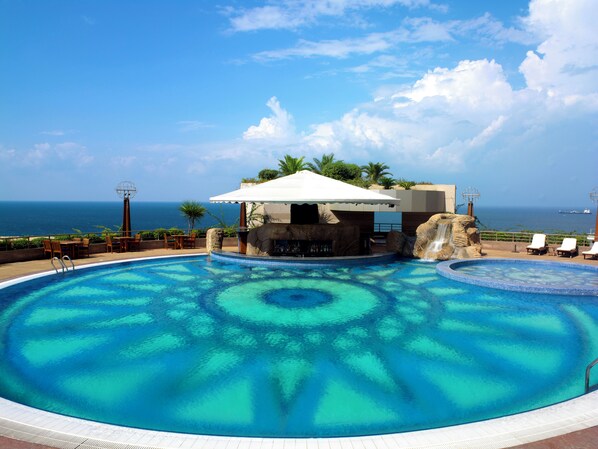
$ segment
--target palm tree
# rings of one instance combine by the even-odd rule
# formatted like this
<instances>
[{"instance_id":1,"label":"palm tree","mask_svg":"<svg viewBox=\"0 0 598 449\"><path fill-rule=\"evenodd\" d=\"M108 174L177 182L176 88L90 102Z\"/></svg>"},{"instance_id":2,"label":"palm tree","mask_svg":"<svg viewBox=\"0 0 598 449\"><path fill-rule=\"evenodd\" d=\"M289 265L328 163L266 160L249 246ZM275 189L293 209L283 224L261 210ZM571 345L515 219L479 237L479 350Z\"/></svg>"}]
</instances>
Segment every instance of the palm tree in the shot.
<instances>
[{"instance_id":1,"label":"palm tree","mask_svg":"<svg viewBox=\"0 0 598 449\"><path fill-rule=\"evenodd\" d=\"M369 162L368 165L361 166L362 172L366 175L367 179L374 183L378 184L381 177L388 176L392 176L392 174L386 170L390 168L390 167L383 163L377 162L378 163Z\"/></svg>"},{"instance_id":2,"label":"palm tree","mask_svg":"<svg viewBox=\"0 0 598 449\"><path fill-rule=\"evenodd\" d=\"M187 219L188 223L188 234L190 235L194 227L196 221L201 219L206 213L206 209L202 205L197 202L193 201L185 201L180 205L179 209L183 216Z\"/></svg>"},{"instance_id":3,"label":"palm tree","mask_svg":"<svg viewBox=\"0 0 598 449\"><path fill-rule=\"evenodd\" d=\"M296 158L286 154L282 160L279 160L279 169L280 173L284 176L296 173L303 170L307 168L306 164L304 161L304 157Z\"/></svg>"},{"instance_id":4,"label":"palm tree","mask_svg":"<svg viewBox=\"0 0 598 449\"><path fill-rule=\"evenodd\" d=\"M308 169L317 174L322 174L322 172L327 165L334 162L334 153L328 154L323 154L321 159L313 158L314 163L306 163Z\"/></svg>"}]
</instances>

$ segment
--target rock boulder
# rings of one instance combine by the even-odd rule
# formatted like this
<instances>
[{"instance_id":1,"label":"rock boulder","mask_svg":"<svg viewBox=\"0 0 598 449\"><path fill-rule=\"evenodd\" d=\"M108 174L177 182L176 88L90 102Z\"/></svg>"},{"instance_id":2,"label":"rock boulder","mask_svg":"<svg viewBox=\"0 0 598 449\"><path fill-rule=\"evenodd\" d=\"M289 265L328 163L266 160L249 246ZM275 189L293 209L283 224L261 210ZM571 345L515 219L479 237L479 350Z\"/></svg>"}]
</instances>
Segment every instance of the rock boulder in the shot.
<instances>
[{"instance_id":1,"label":"rock boulder","mask_svg":"<svg viewBox=\"0 0 598 449\"><path fill-rule=\"evenodd\" d=\"M458 259L480 257L482 249L479 231L475 226L475 219L468 215L463 215L444 213L433 215L427 222L418 226L416 233L417 236L413 251L414 257L425 259L440 260ZM441 239L438 232L439 228L447 232L445 238Z\"/></svg>"}]
</instances>

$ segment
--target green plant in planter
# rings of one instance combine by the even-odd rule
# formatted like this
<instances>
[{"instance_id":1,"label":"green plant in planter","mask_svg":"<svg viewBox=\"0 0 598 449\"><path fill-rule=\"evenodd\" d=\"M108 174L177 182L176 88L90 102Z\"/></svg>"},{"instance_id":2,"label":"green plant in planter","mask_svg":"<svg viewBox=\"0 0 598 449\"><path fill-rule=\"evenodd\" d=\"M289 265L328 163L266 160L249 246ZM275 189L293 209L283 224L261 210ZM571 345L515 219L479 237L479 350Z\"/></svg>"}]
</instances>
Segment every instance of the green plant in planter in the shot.
<instances>
[{"instance_id":1,"label":"green plant in planter","mask_svg":"<svg viewBox=\"0 0 598 449\"><path fill-rule=\"evenodd\" d=\"M384 189L392 189L396 182L393 178L384 176L379 179L379 184L383 186Z\"/></svg>"},{"instance_id":2,"label":"green plant in planter","mask_svg":"<svg viewBox=\"0 0 598 449\"><path fill-rule=\"evenodd\" d=\"M411 190L411 186L412 187L416 185L416 183L412 181L408 181L404 179L400 179L395 183L406 190Z\"/></svg>"}]
</instances>

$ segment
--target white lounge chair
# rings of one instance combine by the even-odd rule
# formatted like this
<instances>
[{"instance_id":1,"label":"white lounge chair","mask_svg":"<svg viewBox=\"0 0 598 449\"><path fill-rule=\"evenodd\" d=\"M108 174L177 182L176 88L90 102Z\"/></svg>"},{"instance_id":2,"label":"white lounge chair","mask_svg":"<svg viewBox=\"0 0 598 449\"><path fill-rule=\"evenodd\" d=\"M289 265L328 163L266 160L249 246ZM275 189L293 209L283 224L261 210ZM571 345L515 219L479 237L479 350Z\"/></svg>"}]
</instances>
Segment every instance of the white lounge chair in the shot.
<instances>
[{"instance_id":1,"label":"white lounge chair","mask_svg":"<svg viewBox=\"0 0 598 449\"><path fill-rule=\"evenodd\" d=\"M546 252L548 248L546 244L546 234L534 234L532 240L531 244L527 246L527 252L534 254L541 254L542 252Z\"/></svg>"},{"instance_id":2,"label":"white lounge chair","mask_svg":"<svg viewBox=\"0 0 598 449\"><path fill-rule=\"evenodd\" d=\"M557 254L558 256L569 255L569 257L573 257L573 255L577 255L578 251L577 246L577 240L574 238L564 238L562 243L560 247L556 249Z\"/></svg>"},{"instance_id":3,"label":"white lounge chair","mask_svg":"<svg viewBox=\"0 0 598 449\"><path fill-rule=\"evenodd\" d=\"M584 258L585 260L587 255L588 256L593 259L598 257L598 242L594 242L590 250L582 252Z\"/></svg>"}]
</instances>

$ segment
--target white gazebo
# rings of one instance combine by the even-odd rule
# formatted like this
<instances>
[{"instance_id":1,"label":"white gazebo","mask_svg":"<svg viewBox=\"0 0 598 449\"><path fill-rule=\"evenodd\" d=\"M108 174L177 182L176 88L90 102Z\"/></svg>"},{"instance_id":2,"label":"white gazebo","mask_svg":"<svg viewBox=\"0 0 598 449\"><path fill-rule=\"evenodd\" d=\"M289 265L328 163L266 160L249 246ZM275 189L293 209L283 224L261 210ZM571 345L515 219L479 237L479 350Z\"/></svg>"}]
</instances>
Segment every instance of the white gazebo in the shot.
<instances>
[{"instance_id":1,"label":"white gazebo","mask_svg":"<svg viewBox=\"0 0 598 449\"><path fill-rule=\"evenodd\" d=\"M249 237L249 251L258 254L274 254L287 251L290 245L306 247L300 252L308 251L312 256L314 252L327 252L338 255L347 255L358 250L364 239L360 234L359 227L355 224L338 224L334 226L318 223L318 205L331 204L384 205L395 206L400 204L400 200L392 197L352 185L307 171L301 171L294 174L279 178L260 184L240 189L210 198L211 203L241 203L240 228L245 229L245 203L291 205L291 222L286 224L280 223L269 223L256 230L249 231L261 234L255 238ZM247 249L247 232L240 232L240 252L244 254ZM252 247L253 239L263 246L259 248ZM366 243L369 251L369 238ZM314 244L318 249L314 251ZM280 251L280 247L287 248Z\"/></svg>"},{"instance_id":2,"label":"white gazebo","mask_svg":"<svg viewBox=\"0 0 598 449\"><path fill-rule=\"evenodd\" d=\"M352 185L304 170L291 175L279 178L260 184L237 190L210 198L211 203L242 203L307 204L329 204L334 203L357 204L373 204L398 205L401 201L392 197Z\"/></svg>"}]
</instances>

